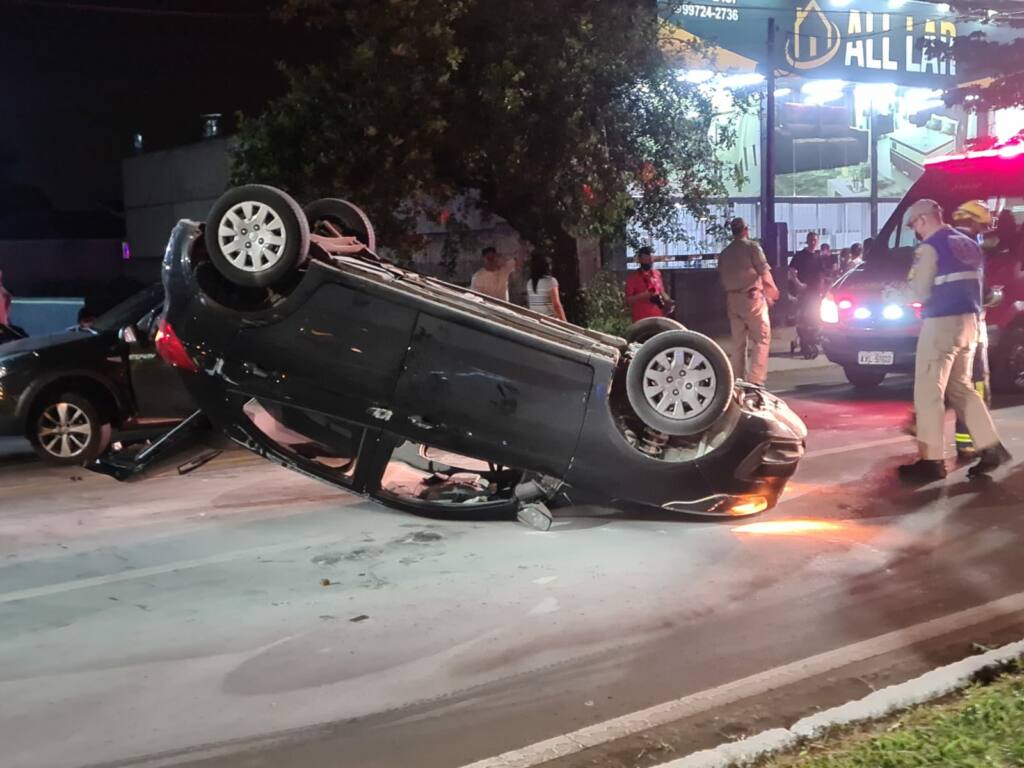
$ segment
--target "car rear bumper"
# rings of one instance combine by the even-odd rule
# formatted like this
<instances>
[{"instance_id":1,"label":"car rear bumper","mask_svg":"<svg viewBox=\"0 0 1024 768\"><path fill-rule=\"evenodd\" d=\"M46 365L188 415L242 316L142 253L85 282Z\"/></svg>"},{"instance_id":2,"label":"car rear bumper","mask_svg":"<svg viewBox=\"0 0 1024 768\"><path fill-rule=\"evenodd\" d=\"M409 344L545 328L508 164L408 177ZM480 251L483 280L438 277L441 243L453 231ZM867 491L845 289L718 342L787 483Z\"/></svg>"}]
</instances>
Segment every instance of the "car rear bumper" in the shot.
<instances>
[{"instance_id":1,"label":"car rear bumper","mask_svg":"<svg viewBox=\"0 0 1024 768\"><path fill-rule=\"evenodd\" d=\"M852 333L836 329L824 330L822 341L824 351L829 360L844 367L860 367L859 352L892 352L894 362L890 365L866 365L862 367L897 373L913 372L917 340L916 336L884 336L869 334Z\"/></svg>"}]
</instances>

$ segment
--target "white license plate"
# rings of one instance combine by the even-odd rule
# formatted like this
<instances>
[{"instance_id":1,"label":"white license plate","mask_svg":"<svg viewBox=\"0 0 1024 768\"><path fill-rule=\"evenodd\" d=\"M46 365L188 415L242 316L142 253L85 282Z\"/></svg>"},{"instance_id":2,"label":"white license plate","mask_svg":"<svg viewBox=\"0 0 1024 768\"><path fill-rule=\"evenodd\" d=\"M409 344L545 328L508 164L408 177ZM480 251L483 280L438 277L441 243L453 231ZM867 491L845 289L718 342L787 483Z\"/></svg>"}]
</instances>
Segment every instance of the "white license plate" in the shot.
<instances>
[{"instance_id":1,"label":"white license plate","mask_svg":"<svg viewBox=\"0 0 1024 768\"><path fill-rule=\"evenodd\" d=\"M862 351L858 353L858 364L863 365L885 365L890 366L894 364L894 353L890 351Z\"/></svg>"}]
</instances>

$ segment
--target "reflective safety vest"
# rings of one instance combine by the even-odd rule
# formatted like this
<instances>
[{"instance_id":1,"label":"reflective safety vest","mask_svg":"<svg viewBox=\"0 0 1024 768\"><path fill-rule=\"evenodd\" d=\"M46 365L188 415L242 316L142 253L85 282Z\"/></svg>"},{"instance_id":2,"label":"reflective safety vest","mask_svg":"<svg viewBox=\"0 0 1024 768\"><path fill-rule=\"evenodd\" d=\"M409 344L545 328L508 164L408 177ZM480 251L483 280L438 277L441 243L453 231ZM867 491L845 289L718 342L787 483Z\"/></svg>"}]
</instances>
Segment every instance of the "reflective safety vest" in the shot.
<instances>
[{"instance_id":1,"label":"reflective safety vest","mask_svg":"<svg viewBox=\"0 0 1024 768\"><path fill-rule=\"evenodd\" d=\"M938 255L936 275L931 294L922 309L922 317L938 317L980 313L982 307L983 251L976 241L951 228L942 228L923 242L933 247Z\"/></svg>"}]
</instances>

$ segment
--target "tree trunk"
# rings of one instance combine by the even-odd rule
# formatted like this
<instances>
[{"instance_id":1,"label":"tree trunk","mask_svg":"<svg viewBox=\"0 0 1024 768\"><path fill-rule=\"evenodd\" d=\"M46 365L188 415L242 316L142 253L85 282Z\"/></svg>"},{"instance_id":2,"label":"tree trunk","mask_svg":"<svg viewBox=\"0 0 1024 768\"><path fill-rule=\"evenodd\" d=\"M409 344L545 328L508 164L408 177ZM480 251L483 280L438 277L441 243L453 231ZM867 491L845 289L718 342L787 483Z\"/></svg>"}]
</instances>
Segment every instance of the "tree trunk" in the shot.
<instances>
[{"instance_id":1,"label":"tree trunk","mask_svg":"<svg viewBox=\"0 0 1024 768\"><path fill-rule=\"evenodd\" d=\"M559 220L548 215L539 215L528 199L502 201L504 205L494 206L495 213L503 218L526 240L531 244L534 252L544 254L551 259L553 275L558 282L564 309L569 321L582 326L587 323L585 304L580 293L580 275L579 258L576 238L566 232Z\"/></svg>"},{"instance_id":2,"label":"tree trunk","mask_svg":"<svg viewBox=\"0 0 1024 768\"><path fill-rule=\"evenodd\" d=\"M580 272L577 240L559 227L554 234L552 245L552 264L554 276L558 282L568 321L583 326L587 322L585 305L580 290Z\"/></svg>"}]
</instances>

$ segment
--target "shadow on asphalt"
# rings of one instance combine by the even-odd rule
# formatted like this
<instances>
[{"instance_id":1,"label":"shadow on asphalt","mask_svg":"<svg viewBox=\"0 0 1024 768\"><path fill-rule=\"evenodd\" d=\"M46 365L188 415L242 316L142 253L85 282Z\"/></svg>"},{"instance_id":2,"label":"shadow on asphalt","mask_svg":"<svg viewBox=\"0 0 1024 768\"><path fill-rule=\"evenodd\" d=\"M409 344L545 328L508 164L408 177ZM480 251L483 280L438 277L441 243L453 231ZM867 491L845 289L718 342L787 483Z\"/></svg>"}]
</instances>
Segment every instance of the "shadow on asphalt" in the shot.
<instances>
[{"instance_id":1,"label":"shadow on asphalt","mask_svg":"<svg viewBox=\"0 0 1024 768\"><path fill-rule=\"evenodd\" d=\"M897 550L883 570L854 576L845 583L846 592L858 601L859 609L856 615L846 616L854 632L868 622L897 627L926 618L914 616L925 597L940 596L942 609L948 614L987 604L1020 590L1024 560L1019 554L1024 543L1024 501L1024 465L997 479L968 480L940 487L922 489L891 501L908 515L943 500L960 504L946 515L936 515L934 536L917 536L911 544ZM929 649L919 648L917 653L934 665L949 663L949 655L940 644ZM994 609L983 618L987 624L1020 620L1012 610L1002 614ZM969 637L953 640L962 657L978 652Z\"/></svg>"}]
</instances>

